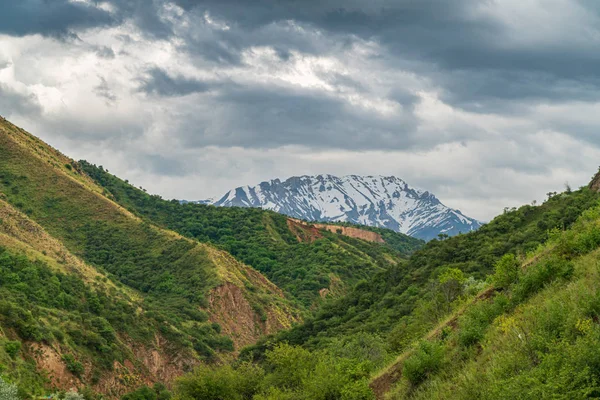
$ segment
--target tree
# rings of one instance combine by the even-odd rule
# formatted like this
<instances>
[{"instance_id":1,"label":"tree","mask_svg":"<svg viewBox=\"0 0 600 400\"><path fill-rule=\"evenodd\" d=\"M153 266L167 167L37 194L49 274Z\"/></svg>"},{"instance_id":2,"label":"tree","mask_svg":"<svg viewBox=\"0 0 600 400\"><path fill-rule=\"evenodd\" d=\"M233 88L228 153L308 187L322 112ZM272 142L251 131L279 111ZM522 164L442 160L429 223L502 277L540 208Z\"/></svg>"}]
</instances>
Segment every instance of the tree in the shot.
<instances>
[{"instance_id":1,"label":"tree","mask_svg":"<svg viewBox=\"0 0 600 400\"><path fill-rule=\"evenodd\" d=\"M495 272L493 276L493 281L496 287L505 289L518 280L519 270L520 265L516 257L512 254L505 254L495 265Z\"/></svg>"},{"instance_id":2,"label":"tree","mask_svg":"<svg viewBox=\"0 0 600 400\"><path fill-rule=\"evenodd\" d=\"M21 343L18 341L7 341L4 346L6 352L11 358L15 358L16 354L17 355L21 348Z\"/></svg>"},{"instance_id":3,"label":"tree","mask_svg":"<svg viewBox=\"0 0 600 400\"><path fill-rule=\"evenodd\" d=\"M463 284L466 279L463 272L456 268L448 268L439 276L438 281L438 285L439 289L443 296L446 304L449 304L462 294L463 288Z\"/></svg>"},{"instance_id":4,"label":"tree","mask_svg":"<svg viewBox=\"0 0 600 400\"><path fill-rule=\"evenodd\" d=\"M229 365L217 366L217 367L202 365L197 368L194 373L181 377L176 384L176 399L187 400L250 400L257 393L259 384L263 378L264 374L263 370L259 367L252 364L244 363L235 368Z\"/></svg>"}]
</instances>

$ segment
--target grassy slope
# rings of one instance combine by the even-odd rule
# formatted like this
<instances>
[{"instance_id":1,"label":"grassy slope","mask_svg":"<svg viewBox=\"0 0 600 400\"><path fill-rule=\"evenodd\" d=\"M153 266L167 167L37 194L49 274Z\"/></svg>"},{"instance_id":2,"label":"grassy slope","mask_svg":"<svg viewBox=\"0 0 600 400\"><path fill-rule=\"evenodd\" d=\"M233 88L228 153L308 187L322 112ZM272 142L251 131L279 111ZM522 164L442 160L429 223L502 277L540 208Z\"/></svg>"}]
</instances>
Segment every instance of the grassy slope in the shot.
<instances>
[{"instance_id":1,"label":"grassy slope","mask_svg":"<svg viewBox=\"0 0 600 400\"><path fill-rule=\"evenodd\" d=\"M230 367L207 370L184 377L175 393L182 398L229 398L242 390L247 399L372 399L374 392L381 400L387 392L393 399L414 398L424 399L435 398L584 398L599 395L600 363L597 350L600 343L597 249L600 245L600 209L597 193L583 189L555 197L539 207L526 206L498 217L482 231L446 241L430 243L407 262L389 270L374 280L358 284L350 295L323 307L314 318L247 351L241 359L253 358L256 374L243 363L233 372ZM398 356L390 361L390 348ZM379 373L375 370L387 364ZM401 288L408 282L408 289Z\"/></svg>"},{"instance_id":2,"label":"grassy slope","mask_svg":"<svg viewBox=\"0 0 600 400\"><path fill-rule=\"evenodd\" d=\"M393 377L397 385L387 397L391 399L413 398L418 399L520 399L554 398L564 399L600 397L600 360L597 349L600 345L600 276L598 267L600 259L600 207L596 207L583 214L572 228L564 232L556 232L547 244L525 259L518 273L510 282L501 285L493 279L493 286L486 291L492 295L482 298L457 311L452 323L438 329L438 335L431 335L418 345L408 350L384 373L374 380Z\"/></svg>"},{"instance_id":3,"label":"grassy slope","mask_svg":"<svg viewBox=\"0 0 600 400\"><path fill-rule=\"evenodd\" d=\"M211 290L227 282L240 288L243 296L256 309L256 320L274 317L283 326L297 319L296 311L271 283L252 270L221 251L145 222L103 195L103 190L78 169L77 164L29 134L5 121L0 121L0 243L7 257L4 264L17 265L32 263L42 269L80 278L80 283L94 291L100 289L88 285L104 273L118 286L121 293L137 293L148 313L148 323L129 320L113 330L128 336L138 328L150 332L158 330L172 345L188 352L192 363L195 359L214 357L214 351L232 349L231 341L220 334L219 326L206 320L210 316L199 308L208 308ZM99 367L109 371L114 368L110 362L99 364L107 351L91 346L89 354L77 353L91 364L90 370ZM137 335L141 345L153 346L155 335ZM16 228L24 224L44 234L26 235L26 230ZM51 336L34 338L50 345L56 342ZM13 337L24 341L23 333L11 332ZM123 362L117 353L107 358ZM91 384L91 376L84 376L81 380ZM250 329L261 329L260 325L250 324ZM34 297L30 304L39 306ZM114 283L105 283L114 288Z\"/></svg>"},{"instance_id":4,"label":"grassy slope","mask_svg":"<svg viewBox=\"0 0 600 400\"><path fill-rule=\"evenodd\" d=\"M125 287L119 287L96 270L73 255L58 241L50 236L37 224L5 202L0 200L0 331L0 370L5 370L25 391L26 395L43 393L44 387L50 384L60 386L78 378L67 371L59 378L47 380L38 371L38 359L50 355L50 349L58 355L74 355L79 362L91 361L94 365L81 375L83 381L101 381L102 370L110 369L114 360L122 364L127 358L136 362L136 368L132 373L139 377L150 375L148 370L138 363L124 337L135 338L141 341L150 341L154 338L150 331L158 329L158 324L139 312L143 306L141 298L136 292ZM9 356L5 348L11 340L28 341L29 345L22 345L18 356Z\"/></svg>"},{"instance_id":5,"label":"grassy slope","mask_svg":"<svg viewBox=\"0 0 600 400\"><path fill-rule=\"evenodd\" d=\"M506 253L523 254L534 250L548 238L549 230L555 228L563 229L570 226L583 211L597 204L600 195L587 189L577 191L556 196L539 206L525 206L499 216L476 232L458 236L442 241L433 240L413 254L408 261L378 274L367 281L360 282L348 295L336 301L330 302L320 309L315 316L288 332L282 332L277 339L295 344L309 344L316 347L334 337L362 331L372 332L384 335L397 351L438 323L435 309L428 310L422 305L433 297L432 282L447 267L457 268L477 279L483 279L492 272L495 262Z\"/></svg>"},{"instance_id":6,"label":"grassy slope","mask_svg":"<svg viewBox=\"0 0 600 400\"><path fill-rule=\"evenodd\" d=\"M299 243L294 231L290 231L287 217L276 213L259 209L237 208L222 208L193 204L180 204L176 201L166 201L157 196L151 196L110 174L103 169L82 161L81 165L84 171L109 192L111 197L128 209L143 218L180 233L185 236L212 243L226 250L243 262L254 267L306 306L312 305L318 297L320 289L329 288L339 282L343 285L352 285L362 279L367 279L377 272L385 270L422 245L420 240L386 230L379 230L388 242L382 245L323 231L311 239Z\"/></svg>"}]
</instances>

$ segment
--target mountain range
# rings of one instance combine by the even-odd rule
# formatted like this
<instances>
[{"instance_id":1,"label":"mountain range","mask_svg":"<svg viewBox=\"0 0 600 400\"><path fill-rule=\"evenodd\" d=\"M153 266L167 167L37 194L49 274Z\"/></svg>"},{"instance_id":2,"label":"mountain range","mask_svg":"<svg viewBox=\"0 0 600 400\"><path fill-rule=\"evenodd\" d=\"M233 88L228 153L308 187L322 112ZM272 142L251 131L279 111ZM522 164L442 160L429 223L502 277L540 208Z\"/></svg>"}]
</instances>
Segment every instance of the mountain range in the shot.
<instances>
[{"instance_id":1,"label":"mountain range","mask_svg":"<svg viewBox=\"0 0 600 400\"><path fill-rule=\"evenodd\" d=\"M168 200L145 192L90 162L73 160L8 121L0 119L0 399L27 400L38 398L108 400L226 399L239 400L345 400L571 398L598 397L600 330L600 213L599 172L588 186L550 196L545 202L506 211L475 231L441 240L423 241L389 229L347 223L309 222L257 207L219 207ZM369 199L400 205L431 199L431 194L413 189L397 178L320 176L313 179L313 190L297 185L323 201L351 197L359 210L358 193L369 192ZM242 189L247 199L259 193Z\"/></svg>"},{"instance_id":2,"label":"mountain range","mask_svg":"<svg viewBox=\"0 0 600 400\"><path fill-rule=\"evenodd\" d=\"M481 222L464 215L461 211L447 207L432 193L409 186L404 180L393 176L366 176L350 175L339 177L327 174L312 176L297 176L284 180L276 179L262 182L255 186L243 186L231 190L217 200L212 199L200 201L197 203L226 207L257 207L275 211L292 217L309 221L330 222L341 222L386 228L425 240L431 240L441 234L451 236L475 230L482 226Z\"/></svg>"},{"instance_id":3,"label":"mountain range","mask_svg":"<svg viewBox=\"0 0 600 400\"><path fill-rule=\"evenodd\" d=\"M202 363L209 364L230 358L245 346L254 344L262 335L271 334L300 322L324 301L341 296L360 281L396 265L425 243L420 240L385 229L363 230L349 227L340 232L326 226L316 227L268 210L249 208L224 208L168 201L146 193L91 163L74 160L0 117L0 399L8 388L17 386L22 400L48 395L49 390L88 389L108 399L116 399L145 384L172 385L177 377Z\"/></svg>"}]
</instances>

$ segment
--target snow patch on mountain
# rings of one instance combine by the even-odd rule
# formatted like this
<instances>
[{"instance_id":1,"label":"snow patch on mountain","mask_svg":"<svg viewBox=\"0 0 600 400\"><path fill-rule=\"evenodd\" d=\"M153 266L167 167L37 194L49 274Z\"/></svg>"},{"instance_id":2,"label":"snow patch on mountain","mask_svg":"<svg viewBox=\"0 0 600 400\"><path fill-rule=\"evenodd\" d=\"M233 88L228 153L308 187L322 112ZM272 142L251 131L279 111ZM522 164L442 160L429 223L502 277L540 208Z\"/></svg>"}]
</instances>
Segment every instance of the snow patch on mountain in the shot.
<instances>
[{"instance_id":1,"label":"snow patch on mountain","mask_svg":"<svg viewBox=\"0 0 600 400\"><path fill-rule=\"evenodd\" d=\"M230 191L216 201L202 201L202 203L226 207L258 207L282 213L295 218L311 221L328 222L348 222L365 225L387 228L422 239L429 240L441 234L454 235L478 229L482 223L442 204L432 193L411 187L402 179L391 176L363 176L351 175L339 177L328 175L306 176L292 177L284 181L277 179L263 182L255 186L243 186Z\"/></svg>"}]
</instances>

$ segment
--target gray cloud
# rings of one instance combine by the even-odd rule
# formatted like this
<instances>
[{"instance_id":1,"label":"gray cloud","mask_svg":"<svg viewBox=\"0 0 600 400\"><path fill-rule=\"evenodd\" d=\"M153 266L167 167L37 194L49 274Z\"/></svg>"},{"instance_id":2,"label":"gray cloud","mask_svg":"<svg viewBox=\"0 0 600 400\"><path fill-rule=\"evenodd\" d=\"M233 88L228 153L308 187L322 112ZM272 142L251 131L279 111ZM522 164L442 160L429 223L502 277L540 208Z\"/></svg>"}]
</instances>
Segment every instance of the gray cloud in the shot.
<instances>
[{"instance_id":1,"label":"gray cloud","mask_svg":"<svg viewBox=\"0 0 600 400\"><path fill-rule=\"evenodd\" d=\"M600 106L600 6L592 0L540 2L473 0L373 0L257 0L107 0L102 2L62 0L1 1L0 33L4 34L0 48L0 113L14 117L26 127L70 153L110 167L116 174L138 178L143 186L169 197L199 198L218 194L232 186L303 173L346 173L395 174L447 198L468 213L473 206L486 219L505 205L518 205L569 180L578 185L588 178L599 154ZM205 191L217 185L213 194Z\"/></svg>"},{"instance_id":2,"label":"gray cloud","mask_svg":"<svg viewBox=\"0 0 600 400\"><path fill-rule=\"evenodd\" d=\"M113 104L117 101L117 97L110 88L105 78L99 76L100 82L94 89L94 93L100 97L104 98L109 105Z\"/></svg>"},{"instance_id":3,"label":"gray cloud","mask_svg":"<svg viewBox=\"0 0 600 400\"><path fill-rule=\"evenodd\" d=\"M2 11L0 15L0 31L7 34L21 36L36 33L55 36L64 36L76 29L110 25L116 22L115 17L108 12L94 6L81 2L73 2L66 0L21 0L17 1L3 0L1 5Z\"/></svg>"},{"instance_id":4,"label":"gray cloud","mask_svg":"<svg viewBox=\"0 0 600 400\"><path fill-rule=\"evenodd\" d=\"M340 34L378 41L389 50L388 56L397 67L399 62L405 68L407 59L414 61L419 73L426 74L450 93L445 99L459 106L488 111L497 106L498 101L517 98L543 99L597 97L600 72L600 34L598 17L600 6L592 1L573 2L571 7L582 7L582 13L596 16L595 24L587 26L579 31L566 24L564 28L556 26L557 30L565 29L564 38L545 43L534 42L523 45L511 44L513 32L506 22L484 13L476 14L474 10L496 3L474 0L460 0L449 2L436 0L412 1L385 0L366 2L334 0L297 2L293 1L207 1L177 0L189 12L208 12L232 23L232 29L222 36L220 41L207 46L206 51L222 50L214 54L225 60L234 61L236 52L245 46L268 42L298 49L301 44L292 40L293 35L281 35L266 39L258 33L268 34L268 27L290 20L308 24L332 34ZM306 51L312 46L304 44L301 51ZM552 12L559 13L564 10L555 7ZM516 32L525 40L528 34ZM531 23L535 23L536 15L531 15ZM485 108L471 107L483 103ZM577 27L577 20L571 25Z\"/></svg>"},{"instance_id":5,"label":"gray cloud","mask_svg":"<svg viewBox=\"0 0 600 400\"><path fill-rule=\"evenodd\" d=\"M96 52L97 55L102 58L107 59L114 59L116 55L115 54L112 48L105 46L101 46L103 47L98 48Z\"/></svg>"},{"instance_id":6,"label":"gray cloud","mask_svg":"<svg viewBox=\"0 0 600 400\"><path fill-rule=\"evenodd\" d=\"M221 90L206 107L206 112L199 112L199 107L180 105L178 114L180 137L186 146L200 147L213 145L220 146L241 146L249 148L271 148L288 145L300 145L323 149L327 148L360 149L394 149L414 147L417 143L417 136L413 133L417 122L412 114L408 113L400 116L383 117L372 111L366 110L362 111L349 106L343 101L334 97L323 96L320 92L308 90L292 90L280 88L230 86Z\"/></svg>"},{"instance_id":7,"label":"gray cloud","mask_svg":"<svg viewBox=\"0 0 600 400\"><path fill-rule=\"evenodd\" d=\"M137 167L145 170L152 174L167 176L182 177L190 174L192 170L185 167L185 163L175 157L169 157L159 154L146 154L136 160Z\"/></svg>"},{"instance_id":8,"label":"gray cloud","mask_svg":"<svg viewBox=\"0 0 600 400\"><path fill-rule=\"evenodd\" d=\"M15 114L28 115L32 115L36 116L40 114L41 110L37 97L34 95L29 95L18 92L0 82L0 114L6 117L10 117Z\"/></svg>"},{"instance_id":9,"label":"gray cloud","mask_svg":"<svg viewBox=\"0 0 600 400\"><path fill-rule=\"evenodd\" d=\"M172 96L182 96L194 93L205 92L211 89L214 85L194 79L189 79L182 77L170 77L167 72L159 68L152 68L146 72L146 77L141 79L141 83L139 90L148 94L152 94L169 97Z\"/></svg>"}]
</instances>

